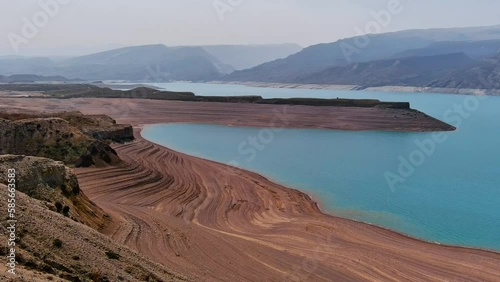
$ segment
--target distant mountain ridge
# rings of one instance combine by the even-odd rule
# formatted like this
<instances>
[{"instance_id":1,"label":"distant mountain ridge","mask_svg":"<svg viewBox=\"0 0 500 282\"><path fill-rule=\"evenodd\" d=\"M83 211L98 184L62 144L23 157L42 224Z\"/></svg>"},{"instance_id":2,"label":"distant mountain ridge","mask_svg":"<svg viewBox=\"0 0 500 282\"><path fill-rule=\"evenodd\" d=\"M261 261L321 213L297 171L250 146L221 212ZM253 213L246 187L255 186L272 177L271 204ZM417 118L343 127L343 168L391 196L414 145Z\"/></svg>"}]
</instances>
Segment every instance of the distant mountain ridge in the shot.
<instances>
[{"instance_id":1,"label":"distant mountain ridge","mask_svg":"<svg viewBox=\"0 0 500 282\"><path fill-rule=\"evenodd\" d=\"M500 40L484 40L479 41L449 41L439 42L433 43L423 48L417 49L410 49L395 55L394 58L399 58L415 56L426 56L441 55L453 53L463 53L472 58L478 59L482 59L493 56L499 51L500 45Z\"/></svg>"},{"instance_id":2,"label":"distant mountain ridge","mask_svg":"<svg viewBox=\"0 0 500 282\"><path fill-rule=\"evenodd\" d=\"M365 37L355 37L336 41L332 43L313 45L284 59L280 59L259 65L253 68L234 72L222 79L226 81L250 82L291 83L304 83L358 85L362 87L377 85L382 86L398 85L421 86L433 85L443 77L464 67L471 66L477 64L495 55L500 48L500 25L488 27L458 28L445 29L411 30L379 34L372 34ZM364 45L358 44L363 40L368 43ZM435 64L434 59L444 64Z\"/></svg>"},{"instance_id":3,"label":"distant mountain ridge","mask_svg":"<svg viewBox=\"0 0 500 282\"><path fill-rule=\"evenodd\" d=\"M223 45L201 46L202 48L222 62L231 66L236 70L248 69L269 61L287 57L300 51L302 47L296 44L268 44L266 45Z\"/></svg>"},{"instance_id":4,"label":"distant mountain ridge","mask_svg":"<svg viewBox=\"0 0 500 282\"><path fill-rule=\"evenodd\" d=\"M98 80L108 79L115 80L150 81L188 80L193 81L201 81L220 78L223 74L222 68L224 65L200 47L168 47L164 45L147 45L141 46L127 47L98 53L74 58L63 61L56 66L55 73L64 73L73 77L80 77L85 79Z\"/></svg>"},{"instance_id":5,"label":"distant mountain ridge","mask_svg":"<svg viewBox=\"0 0 500 282\"><path fill-rule=\"evenodd\" d=\"M61 76L77 78L88 80L124 80L148 82L185 81L207 81L219 79L225 75L231 73L238 67L252 66L273 59L286 56L302 48L297 45L290 44L276 45L235 45L168 47L162 44L126 47L67 59L53 60L45 58L0 57L0 74L7 75L27 73L43 76Z\"/></svg>"},{"instance_id":6,"label":"distant mountain ridge","mask_svg":"<svg viewBox=\"0 0 500 282\"><path fill-rule=\"evenodd\" d=\"M298 79L298 83L317 84L337 84L356 85L364 87L390 86L404 86L425 85L430 83L436 77L445 74L462 67L473 65L476 61L462 53L429 56L416 56L397 59L389 59L350 64L351 65L332 67L322 71Z\"/></svg>"},{"instance_id":7,"label":"distant mountain ridge","mask_svg":"<svg viewBox=\"0 0 500 282\"><path fill-rule=\"evenodd\" d=\"M471 66L458 69L443 76L429 84L430 87L466 89L500 89L500 52L495 55L495 56L481 61Z\"/></svg>"},{"instance_id":8,"label":"distant mountain ridge","mask_svg":"<svg viewBox=\"0 0 500 282\"><path fill-rule=\"evenodd\" d=\"M4 76L0 75L0 83L21 83L42 82L66 82L70 80L62 76L47 76L49 77L27 74L15 74L17 75ZM75 81L77 80L72 80L71 81Z\"/></svg>"},{"instance_id":9,"label":"distant mountain ridge","mask_svg":"<svg viewBox=\"0 0 500 282\"><path fill-rule=\"evenodd\" d=\"M344 39L331 43L318 44L303 49L294 44L232 46L224 45L189 47L168 47L162 44L126 47L68 59L0 57L0 74L6 75L28 73L40 76L56 77L61 76L92 81L119 80L138 82L159 82L180 81L203 82L212 81L305 84L331 84L354 85L358 88L377 86L399 86L428 87L449 86L453 88L489 85L490 89L500 89L495 80L499 62L498 55L500 48L500 25L485 27L409 30L379 34L373 34ZM272 60L240 71L244 66L251 66L267 59ZM0 82L9 82L8 78L0 77ZM480 84L477 81L490 82Z\"/></svg>"}]
</instances>

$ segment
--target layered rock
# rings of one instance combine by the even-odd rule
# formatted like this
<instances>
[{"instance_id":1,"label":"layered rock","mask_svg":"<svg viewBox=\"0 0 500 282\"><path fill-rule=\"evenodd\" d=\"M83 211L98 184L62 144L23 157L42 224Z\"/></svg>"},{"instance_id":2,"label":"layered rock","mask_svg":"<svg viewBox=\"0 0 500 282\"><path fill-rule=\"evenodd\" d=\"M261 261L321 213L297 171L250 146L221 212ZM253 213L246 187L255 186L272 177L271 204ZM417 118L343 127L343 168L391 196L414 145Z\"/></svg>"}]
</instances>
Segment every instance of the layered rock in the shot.
<instances>
[{"instance_id":1,"label":"layered rock","mask_svg":"<svg viewBox=\"0 0 500 282\"><path fill-rule=\"evenodd\" d=\"M69 124L66 120L59 118L32 118L12 121L4 119L0 119L0 154L6 154L29 155L49 158L69 164L74 163L82 154L93 141L90 137L84 134L79 130Z\"/></svg>"},{"instance_id":2,"label":"layered rock","mask_svg":"<svg viewBox=\"0 0 500 282\"><path fill-rule=\"evenodd\" d=\"M132 126L124 124L117 124L115 120L108 116L104 115L84 115L79 112L66 112L54 114L55 115L68 121L73 126L81 130L85 134L99 141L107 141L120 143L127 142L134 140L133 130Z\"/></svg>"},{"instance_id":3,"label":"layered rock","mask_svg":"<svg viewBox=\"0 0 500 282\"><path fill-rule=\"evenodd\" d=\"M95 230L48 209L46 203L28 196L22 192L17 192L16 197L17 212L16 236L16 277L7 272L7 267L5 263L0 263L0 281L28 281L32 282L45 281L186 281L186 279L172 272L164 266L155 263L134 251ZM7 210L7 187L0 183L0 210ZM8 234L0 231L0 242L8 242ZM0 256L7 257L6 248L0 248Z\"/></svg>"},{"instance_id":4,"label":"layered rock","mask_svg":"<svg viewBox=\"0 0 500 282\"><path fill-rule=\"evenodd\" d=\"M96 229L101 228L106 221L107 217L101 209L87 198L80 189L77 178L73 171L60 162L45 158L15 155L0 155L0 171L8 171L8 169L15 169L16 181L16 189L34 198L45 202L50 209ZM0 183L7 184L7 175L3 173L0 176Z\"/></svg>"},{"instance_id":5,"label":"layered rock","mask_svg":"<svg viewBox=\"0 0 500 282\"><path fill-rule=\"evenodd\" d=\"M74 165L77 167L93 167L91 166L100 167L105 167L111 165L116 165L122 162L122 161L118 156L117 152L112 148L108 145L100 141L96 141L90 145L87 149L86 153L81 156Z\"/></svg>"},{"instance_id":6,"label":"layered rock","mask_svg":"<svg viewBox=\"0 0 500 282\"><path fill-rule=\"evenodd\" d=\"M133 130L131 126L118 124L111 117L104 115L84 115L79 112L65 112L52 114L34 114L0 113L0 154L10 154L40 156L63 162L68 165L86 166L91 165L103 166L107 164L114 165L120 162L116 152L107 144L114 142L122 143L134 140Z\"/></svg>"}]
</instances>

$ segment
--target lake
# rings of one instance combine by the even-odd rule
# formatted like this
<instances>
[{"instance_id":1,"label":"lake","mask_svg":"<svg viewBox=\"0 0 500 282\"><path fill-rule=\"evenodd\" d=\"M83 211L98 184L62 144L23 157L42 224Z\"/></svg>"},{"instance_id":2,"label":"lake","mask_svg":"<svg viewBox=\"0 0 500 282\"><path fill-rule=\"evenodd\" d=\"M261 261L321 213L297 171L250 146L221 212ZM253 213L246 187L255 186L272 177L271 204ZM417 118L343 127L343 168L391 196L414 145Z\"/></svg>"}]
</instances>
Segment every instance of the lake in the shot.
<instances>
[{"instance_id":1,"label":"lake","mask_svg":"<svg viewBox=\"0 0 500 282\"><path fill-rule=\"evenodd\" d=\"M154 84L171 91L191 91L199 95L260 95L264 97L373 98L385 101L409 101L414 108L457 126L457 131L440 134L363 131L359 132L307 129L286 129L275 133L272 139L253 148L247 144L248 138L262 133L262 129L198 124L182 124L152 125L145 128L142 135L149 140L181 152L224 163L235 164L243 168L257 172L275 181L304 191L318 201L324 211L342 217L365 222L384 227L428 241L489 249L500 250L500 97L482 97L446 94L412 93L259 88L234 85L176 83Z\"/></svg>"}]
</instances>

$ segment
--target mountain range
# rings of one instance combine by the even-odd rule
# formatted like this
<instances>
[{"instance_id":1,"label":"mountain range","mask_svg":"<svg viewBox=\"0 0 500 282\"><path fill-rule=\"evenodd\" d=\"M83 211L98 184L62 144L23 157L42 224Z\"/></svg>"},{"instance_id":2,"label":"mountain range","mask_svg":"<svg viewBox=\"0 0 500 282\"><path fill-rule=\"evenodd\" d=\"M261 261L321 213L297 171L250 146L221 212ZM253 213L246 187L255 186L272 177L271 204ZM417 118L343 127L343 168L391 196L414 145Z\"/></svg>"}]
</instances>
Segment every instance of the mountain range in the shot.
<instances>
[{"instance_id":1,"label":"mountain range","mask_svg":"<svg viewBox=\"0 0 500 282\"><path fill-rule=\"evenodd\" d=\"M163 45L151 45L128 47L67 59L7 57L0 57L0 74L8 75L28 73L49 78L41 78L37 81L48 81L61 76L86 80L122 80L138 82L192 81L197 82L216 81L239 82L253 82L354 85L358 89L377 86L398 86L464 88L499 89L500 25L495 26L459 28L412 30L360 36L339 40L335 42L313 45L303 49L299 46L292 44L270 45L229 45L170 47ZM0 76L0 83L30 80L29 76L18 76L16 80Z\"/></svg>"},{"instance_id":2,"label":"mountain range","mask_svg":"<svg viewBox=\"0 0 500 282\"><path fill-rule=\"evenodd\" d=\"M18 74L16 75L4 76L0 75L0 83L23 83L44 82L64 82L69 81L68 79L62 76L46 76L48 77L35 75L25 74Z\"/></svg>"},{"instance_id":3,"label":"mountain range","mask_svg":"<svg viewBox=\"0 0 500 282\"><path fill-rule=\"evenodd\" d=\"M7 57L0 58L0 74L7 75L27 73L46 76L64 76L70 78L77 78L87 80L122 80L156 82L187 80L188 81L203 81L219 79L237 69L251 67L267 61L287 56L300 50L300 46L292 44L285 44L281 45L260 45L236 46L226 45L193 47L189 46L181 47L168 47L164 45L151 45L126 47L88 55L66 59Z\"/></svg>"},{"instance_id":4,"label":"mountain range","mask_svg":"<svg viewBox=\"0 0 500 282\"><path fill-rule=\"evenodd\" d=\"M203 49L222 62L229 65L236 70L241 70L251 68L256 66L276 59L288 57L288 56L296 53L302 50L302 47L296 44L277 44L275 45L224 45L202 46Z\"/></svg>"},{"instance_id":5,"label":"mountain range","mask_svg":"<svg viewBox=\"0 0 500 282\"><path fill-rule=\"evenodd\" d=\"M500 25L488 27L412 30L370 35L339 40L333 43L313 45L286 58L274 60L249 69L234 72L224 78L225 81L253 82L331 84L354 85L362 87L395 85L414 86L422 86L439 85L445 87L473 85L487 87L468 80L467 74L474 70L476 75L482 76L497 77L487 71L498 71L494 68L500 47ZM461 82L453 80L453 75L461 78Z\"/></svg>"}]
</instances>

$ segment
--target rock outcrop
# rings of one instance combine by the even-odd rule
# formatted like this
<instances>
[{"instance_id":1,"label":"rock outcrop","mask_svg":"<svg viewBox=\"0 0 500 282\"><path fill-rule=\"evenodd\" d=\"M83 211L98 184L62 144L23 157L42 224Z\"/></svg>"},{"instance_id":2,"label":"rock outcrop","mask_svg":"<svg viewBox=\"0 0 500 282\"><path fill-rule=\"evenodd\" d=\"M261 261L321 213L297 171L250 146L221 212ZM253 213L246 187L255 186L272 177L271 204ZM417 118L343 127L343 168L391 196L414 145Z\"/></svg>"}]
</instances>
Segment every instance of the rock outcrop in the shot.
<instances>
[{"instance_id":1,"label":"rock outcrop","mask_svg":"<svg viewBox=\"0 0 500 282\"><path fill-rule=\"evenodd\" d=\"M79 112L64 112L52 115L65 119L73 126L77 128L87 135L97 140L107 142L113 142L122 143L134 140L133 130L132 126L124 124L117 124L115 120L108 116L104 115L84 115Z\"/></svg>"},{"instance_id":2,"label":"rock outcrop","mask_svg":"<svg viewBox=\"0 0 500 282\"><path fill-rule=\"evenodd\" d=\"M86 153L79 158L75 164L76 167L93 167L91 166L100 167L105 167L111 165L116 165L122 162L122 161L118 156L116 151L108 145L100 141L96 141L90 145L87 149Z\"/></svg>"},{"instance_id":3,"label":"rock outcrop","mask_svg":"<svg viewBox=\"0 0 500 282\"><path fill-rule=\"evenodd\" d=\"M0 154L9 154L37 156L49 158L69 164L73 164L86 150L89 145L93 143L93 139L86 135L76 128L70 125L69 122L61 118L36 118L24 119L12 121L4 119L0 119Z\"/></svg>"},{"instance_id":4,"label":"rock outcrop","mask_svg":"<svg viewBox=\"0 0 500 282\"><path fill-rule=\"evenodd\" d=\"M120 160L114 151L108 144L113 142L122 143L134 140L133 128L129 125L116 124L115 120L105 115L84 115L79 112L62 112L64 113L41 114L0 113L0 154L9 154L39 156L61 161L68 165L86 166L90 164L101 166L118 164Z\"/></svg>"},{"instance_id":5,"label":"rock outcrop","mask_svg":"<svg viewBox=\"0 0 500 282\"><path fill-rule=\"evenodd\" d=\"M155 263L136 252L91 228L76 222L63 215L48 209L47 204L18 191L16 198L17 221L16 228L16 275L9 274L5 263L0 263L0 281L28 281L32 282L53 281L186 281L186 279L172 272L165 266ZM7 187L0 183L0 210L7 210ZM8 234L0 231L0 242L8 242ZM0 251L0 255L5 258L7 249L2 247Z\"/></svg>"},{"instance_id":6,"label":"rock outcrop","mask_svg":"<svg viewBox=\"0 0 500 282\"><path fill-rule=\"evenodd\" d=\"M16 169L16 190L22 192L33 198L43 201L52 210L71 218L76 221L83 223L95 229L101 228L108 218L101 209L87 198L80 189L77 178L70 168L66 167L62 162L54 161L50 159L30 156L10 155L0 155L0 171L8 171L8 169ZM7 174L0 174L0 183L7 184Z\"/></svg>"}]
</instances>

